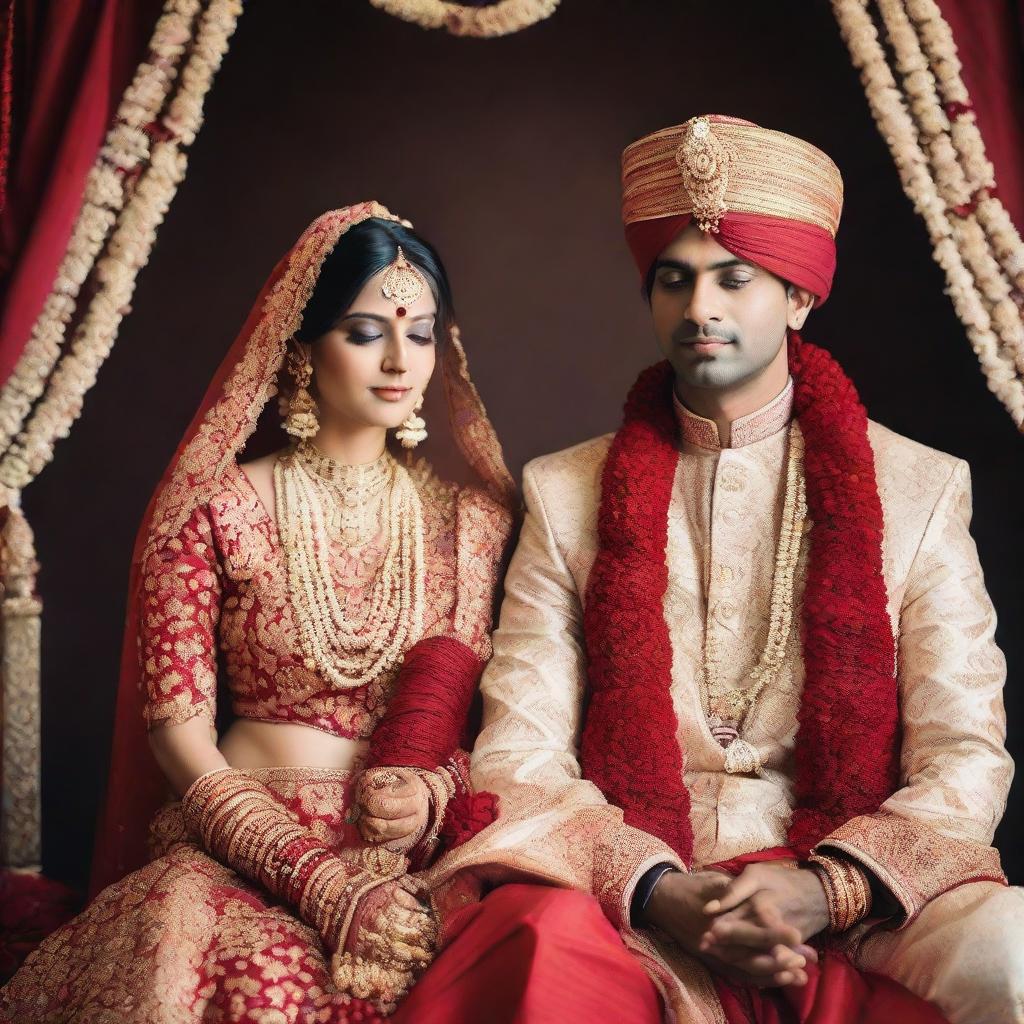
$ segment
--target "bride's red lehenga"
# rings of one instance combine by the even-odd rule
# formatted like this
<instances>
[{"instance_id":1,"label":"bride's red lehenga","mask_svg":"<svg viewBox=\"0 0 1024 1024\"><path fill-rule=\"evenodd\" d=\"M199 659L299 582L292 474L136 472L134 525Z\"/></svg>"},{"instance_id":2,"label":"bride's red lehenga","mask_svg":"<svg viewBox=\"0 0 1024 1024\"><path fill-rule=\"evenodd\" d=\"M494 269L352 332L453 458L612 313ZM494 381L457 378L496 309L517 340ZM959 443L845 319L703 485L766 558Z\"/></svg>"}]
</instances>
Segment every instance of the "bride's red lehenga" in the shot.
<instances>
[{"instance_id":1,"label":"bride's red lehenga","mask_svg":"<svg viewBox=\"0 0 1024 1024\"><path fill-rule=\"evenodd\" d=\"M168 790L147 747L146 729L204 716L214 729L219 666L224 673L234 716L265 721L300 723L344 738L369 739L409 669L468 695L489 651L492 608L499 566L510 531L513 484L469 373L456 330L440 354L453 435L483 487L443 482L422 460L406 471L385 452L380 469L410 478L422 509L421 617L392 664L366 684L343 687L331 683L309 653L289 589L287 557L277 528L236 459L274 395L279 370L325 258L348 228L370 217L396 220L383 206L368 203L324 214L314 222L276 268L210 388L148 510L136 542L108 797L93 868L95 898L81 915L49 937L0 993L0 1018L15 1022L127 1022L252 1021L276 1024L373 1020L394 996L374 930L385 927L394 891L435 846L446 803L466 782L459 757L426 765L421 749L404 762L417 767L432 795L431 826L409 856L367 848L353 822L354 771L282 766L227 774L277 810L292 831L297 860L279 875L277 892L227 865L234 858L213 856L179 802L167 802ZM329 571L347 620L374 628L373 582L388 554L380 538L334 556ZM319 870L321 899L331 900L331 943L326 942L312 881ZM336 956L348 952L348 967L339 975ZM260 837L234 835L238 849Z\"/></svg>"}]
</instances>

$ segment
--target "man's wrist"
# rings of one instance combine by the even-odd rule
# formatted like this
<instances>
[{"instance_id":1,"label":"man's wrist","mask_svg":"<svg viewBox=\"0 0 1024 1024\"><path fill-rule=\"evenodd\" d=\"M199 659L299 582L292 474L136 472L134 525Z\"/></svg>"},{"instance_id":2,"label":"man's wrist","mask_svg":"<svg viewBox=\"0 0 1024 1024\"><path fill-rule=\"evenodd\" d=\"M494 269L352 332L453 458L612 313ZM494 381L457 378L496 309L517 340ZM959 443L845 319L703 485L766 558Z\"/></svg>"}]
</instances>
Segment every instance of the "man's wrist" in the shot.
<instances>
[{"instance_id":1,"label":"man's wrist","mask_svg":"<svg viewBox=\"0 0 1024 1024\"><path fill-rule=\"evenodd\" d=\"M656 887L666 874L679 871L672 863L663 862L656 865L646 871L640 878L634 890L630 906L630 923L635 927L643 926L646 922L646 913Z\"/></svg>"},{"instance_id":2,"label":"man's wrist","mask_svg":"<svg viewBox=\"0 0 1024 1024\"><path fill-rule=\"evenodd\" d=\"M812 854L808 865L821 884L827 905L829 930L835 933L845 932L869 915L872 905L872 894L868 876L857 864L842 858L819 854Z\"/></svg>"}]
</instances>

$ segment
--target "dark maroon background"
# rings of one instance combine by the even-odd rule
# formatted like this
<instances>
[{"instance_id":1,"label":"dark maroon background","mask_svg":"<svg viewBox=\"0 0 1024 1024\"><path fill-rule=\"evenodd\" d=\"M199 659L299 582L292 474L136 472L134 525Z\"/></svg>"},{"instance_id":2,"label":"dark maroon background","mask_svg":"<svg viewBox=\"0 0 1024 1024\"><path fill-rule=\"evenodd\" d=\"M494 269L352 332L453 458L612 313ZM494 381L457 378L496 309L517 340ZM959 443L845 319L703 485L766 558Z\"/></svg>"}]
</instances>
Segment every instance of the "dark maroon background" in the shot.
<instances>
[{"instance_id":1,"label":"dark maroon background","mask_svg":"<svg viewBox=\"0 0 1024 1024\"><path fill-rule=\"evenodd\" d=\"M88 398L85 413L24 501L38 535L44 601L44 854L48 874L82 883L106 771L130 547L146 500L265 276L309 220L324 209L374 197L408 217L439 247L449 267L473 371L517 475L526 459L615 428L628 384L657 354L618 218L620 150L638 135L705 111L728 112L805 137L831 153L844 173L847 190L835 291L804 332L836 354L856 382L871 416L903 434L970 460L975 486L974 526L1013 680L1021 659L1022 476L1020 437L985 383L947 297L921 223L906 199L824 0L773 3L639 0L567 0L552 19L512 37L484 42L424 32L353 0L314 3L249 5L207 103L207 121L113 354ZM999 838L1010 875L1024 879L1024 858L1013 843L1024 798L1018 786ZM1021 699L1012 684L1007 692L1011 726L1024 716ZM1011 731L1011 750L1024 754L1018 733Z\"/></svg>"}]
</instances>

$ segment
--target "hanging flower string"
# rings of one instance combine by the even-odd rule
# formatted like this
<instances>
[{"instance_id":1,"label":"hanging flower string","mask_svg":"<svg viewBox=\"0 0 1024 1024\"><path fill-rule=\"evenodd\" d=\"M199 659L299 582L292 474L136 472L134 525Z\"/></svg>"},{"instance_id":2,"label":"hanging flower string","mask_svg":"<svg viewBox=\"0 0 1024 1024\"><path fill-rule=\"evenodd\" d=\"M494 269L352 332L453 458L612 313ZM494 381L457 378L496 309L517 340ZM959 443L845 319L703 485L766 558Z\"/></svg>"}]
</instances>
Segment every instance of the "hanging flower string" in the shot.
<instances>
[{"instance_id":1,"label":"hanging flower string","mask_svg":"<svg viewBox=\"0 0 1024 1024\"><path fill-rule=\"evenodd\" d=\"M181 147L192 144L202 120L203 102L241 11L241 0L212 0L203 12L200 0L168 0L154 31L148 55L123 96L115 122L88 177L82 206L53 286L17 366L0 394L0 483L11 489L22 490L52 458L54 441L66 435L80 413L85 394L110 351L131 300L139 270L147 263L157 230L184 175L187 161ZM61 358L67 328L76 313L79 292L92 273L97 287L73 334L68 354ZM167 101L186 52L177 92Z\"/></svg>"},{"instance_id":2,"label":"hanging flower string","mask_svg":"<svg viewBox=\"0 0 1024 1024\"><path fill-rule=\"evenodd\" d=\"M82 204L52 288L14 371L0 392L0 507L6 506L0 543L0 572L5 592L0 623L9 657L4 659L0 693L4 815L0 816L0 862L21 869L39 869L41 829L39 810L39 602L35 595L36 558L31 530L20 508L21 491L52 458L56 440L67 435L129 309L138 272L148 260L158 228L185 173L186 159L181 149L193 142L202 120L203 102L241 12L241 0L168 0L151 39L149 52L122 98L114 124L86 180ZM91 280L90 299L82 313L76 307L85 281ZM78 319L67 353L62 350L71 320Z\"/></svg>"},{"instance_id":3,"label":"hanging flower string","mask_svg":"<svg viewBox=\"0 0 1024 1024\"><path fill-rule=\"evenodd\" d=\"M1024 333L1020 308L1024 301L1024 246L995 192L994 178L963 82L951 32L933 0L877 0L903 86L900 90L869 9L869 0L833 0L833 9L855 66L860 70L871 112L893 155L903 188L926 224L935 259L945 273L950 296L992 392L1000 399L1019 428L1024 428Z\"/></svg>"},{"instance_id":4,"label":"hanging flower string","mask_svg":"<svg viewBox=\"0 0 1024 1024\"><path fill-rule=\"evenodd\" d=\"M1024 321L1013 297L1013 283L998 260L1000 249L1008 255L1013 243L992 239L977 219L978 208L995 187L994 174L976 127L972 138L962 131L954 135L953 129L963 117L974 118L962 81L955 93L960 97L951 107L959 114L952 122L941 99L932 65L945 67L947 82L952 62L959 65L953 48L949 56L930 31L934 61L923 51L917 27L908 14L909 7L900 0L878 0L915 120L931 163L939 192L946 203L954 239L988 306L994 330L1002 347L1012 354L1018 375L1024 372ZM926 26L940 13L920 10L935 4L919 0L913 7ZM1016 249L1022 252L1020 237L1016 237Z\"/></svg>"},{"instance_id":5,"label":"hanging flower string","mask_svg":"<svg viewBox=\"0 0 1024 1024\"><path fill-rule=\"evenodd\" d=\"M372 5L401 19L427 29L444 28L453 35L489 38L515 33L550 16L558 6L559 0L500 0L490 3L464 4L449 2L445 0L371 0Z\"/></svg>"}]
</instances>

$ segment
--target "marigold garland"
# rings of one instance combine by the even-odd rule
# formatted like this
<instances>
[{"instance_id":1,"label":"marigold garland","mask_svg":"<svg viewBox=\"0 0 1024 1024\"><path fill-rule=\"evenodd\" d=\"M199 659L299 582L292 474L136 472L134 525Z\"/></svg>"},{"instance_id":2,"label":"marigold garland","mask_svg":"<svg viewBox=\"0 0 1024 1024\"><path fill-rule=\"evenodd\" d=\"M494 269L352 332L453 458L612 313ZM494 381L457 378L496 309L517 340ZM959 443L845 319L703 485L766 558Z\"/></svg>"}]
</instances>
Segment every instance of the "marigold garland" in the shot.
<instances>
[{"instance_id":1,"label":"marigold garland","mask_svg":"<svg viewBox=\"0 0 1024 1024\"><path fill-rule=\"evenodd\" d=\"M1019 428L1024 429L1024 325L1024 244L995 192L994 177L964 83L951 31L934 0L877 0L877 6L892 46L896 69L902 78L901 92L879 37L867 0L833 0L833 9L855 66L859 68L872 114L893 155L905 192L924 221L933 246L933 257L946 273L947 289L992 392L1000 399Z\"/></svg>"},{"instance_id":2,"label":"marigold garland","mask_svg":"<svg viewBox=\"0 0 1024 1024\"><path fill-rule=\"evenodd\" d=\"M157 117L177 72L177 67L191 33L191 23L200 6L199 0L169 0L155 27L148 54L126 90L103 147L86 180L82 206L52 288L15 369L0 391L0 451L5 451L22 426L32 406L45 389L47 381L60 356L66 329L74 314L78 295L126 201L126 182L135 181L141 162L149 156L149 137L142 129Z\"/></svg>"},{"instance_id":3,"label":"marigold garland","mask_svg":"<svg viewBox=\"0 0 1024 1024\"><path fill-rule=\"evenodd\" d=\"M550 16L558 6L559 0L503 0L484 6L474 6L439 0L370 0L374 6L403 20L427 29L444 28L453 35L489 38L515 33Z\"/></svg>"}]
</instances>

